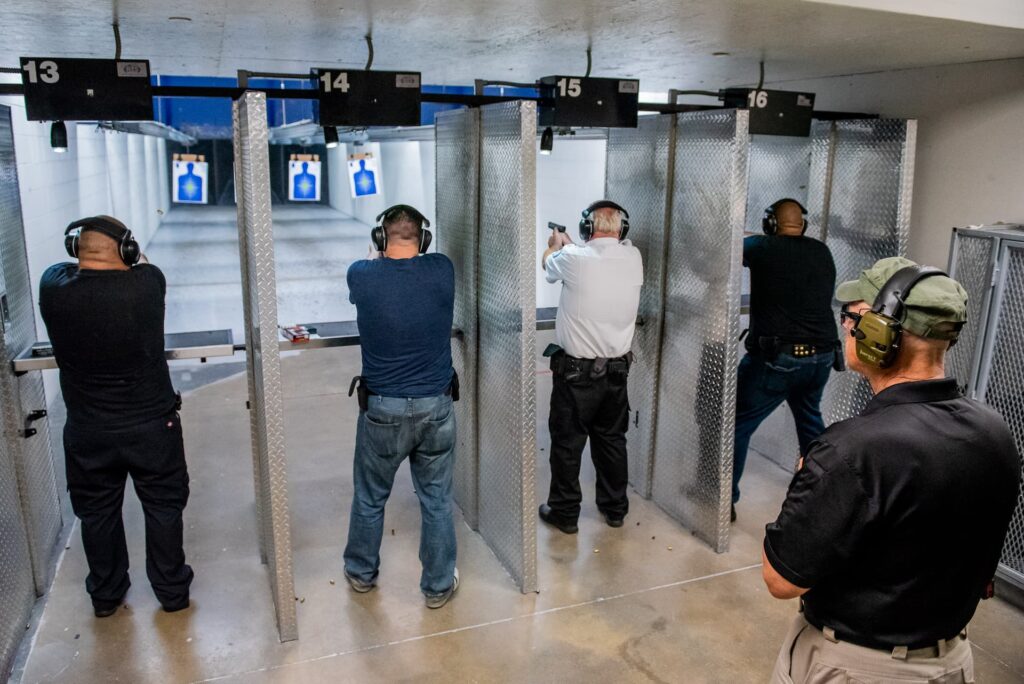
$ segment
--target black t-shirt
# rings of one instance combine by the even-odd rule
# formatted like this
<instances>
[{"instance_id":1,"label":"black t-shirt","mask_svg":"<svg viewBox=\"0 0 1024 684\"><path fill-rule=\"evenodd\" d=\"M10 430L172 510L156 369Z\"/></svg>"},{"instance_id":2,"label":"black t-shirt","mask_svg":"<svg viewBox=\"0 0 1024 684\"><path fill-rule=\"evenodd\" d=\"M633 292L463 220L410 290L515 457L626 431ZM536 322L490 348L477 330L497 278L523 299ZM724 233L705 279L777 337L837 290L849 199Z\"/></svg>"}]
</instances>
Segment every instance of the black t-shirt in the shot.
<instances>
[{"instance_id":1,"label":"black t-shirt","mask_svg":"<svg viewBox=\"0 0 1024 684\"><path fill-rule=\"evenodd\" d=\"M831 252L825 244L813 238L802 236L750 236L744 239L743 262L751 271L750 330L747 342L747 349L757 348L758 337L777 337L783 342L828 345L837 342L837 322L831 306L836 277L836 270Z\"/></svg>"},{"instance_id":2,"label":"black t-shirt","mask_svg":"<svg viewBox=\"0 0 1024 684\"><path fill-rule=\"evenodd\" d=\"M819 628L832 627L839 639L875 648L920 647L954 636L967 625L988 582L992 579L1016 503L1021 475L1021 461L1007 425L995 410L960 395L954 378L897 384L876 395L860 416L831 425L812 445L801 470L794 476L778 519L767 526L763 550L774 569L791 583L811 590L804 595L805 618Z\"/></svg>"},{"instance_id":3,"label":"black t-shirt","mask_svg":"<svg viewBox=\"0 0 1024 684\"><path fill-rule=\"evenodd\" d=\"M164 322L166 283L160 269L148 264L140 264L128 270L80 270L75 263L62 263L47 268L40 281L40 309L60 370L60 380L70 426L103 430L134 426L166 415L174 409L175 399L164 349Z\"/></svg>"}]
</instances>

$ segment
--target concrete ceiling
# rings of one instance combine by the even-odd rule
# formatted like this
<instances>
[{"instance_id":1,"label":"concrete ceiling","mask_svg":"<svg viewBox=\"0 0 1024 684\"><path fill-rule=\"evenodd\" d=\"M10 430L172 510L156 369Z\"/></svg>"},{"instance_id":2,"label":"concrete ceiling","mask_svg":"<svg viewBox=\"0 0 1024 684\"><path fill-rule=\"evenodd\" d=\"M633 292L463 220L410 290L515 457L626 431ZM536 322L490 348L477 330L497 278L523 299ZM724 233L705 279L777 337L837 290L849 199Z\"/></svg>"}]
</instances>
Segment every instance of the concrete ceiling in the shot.
<instances>
[{"instance_id":1,"label":"concrete ceiling","mask_svg":"<svg viewBox=\"0 0 1024 684\"><path fill-rule=\"evenodd\" d=\"M121 25L124 57L150 58L155 73L233 76L238 68L261 71L306 72L310 66L363 66L367 55L363 35L372 29L376 54L373 68L420 70L426 84L471 84L474 78L528 80L551 74L583 74L587 44L593 44L594 75L640 78L642 91L748 84L756 81L758 59L765 58L768 82L1024 56L1024 30L1011 28L1019 18L1008 16L1004 26L798 0L419 0L244 0L11 0L0 13L3 25L0 66L16 66L19 55L113 57L111 22L116 13Z\"/></svg>"}]
</instances>

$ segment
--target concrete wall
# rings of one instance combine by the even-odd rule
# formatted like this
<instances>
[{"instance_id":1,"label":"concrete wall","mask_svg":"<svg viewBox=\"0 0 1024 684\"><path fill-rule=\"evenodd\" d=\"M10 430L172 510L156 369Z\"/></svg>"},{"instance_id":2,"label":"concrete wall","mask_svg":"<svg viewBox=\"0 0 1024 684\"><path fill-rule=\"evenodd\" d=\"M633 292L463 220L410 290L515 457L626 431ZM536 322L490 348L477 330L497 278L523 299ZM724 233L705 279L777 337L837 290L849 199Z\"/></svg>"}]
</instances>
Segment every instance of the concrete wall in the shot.
<instances>
[{"instance_id":1,"label":"concrete wall","mask_svg":"<svg viewBox=\"0 0 1024 684\"><path fill-rule=\"evenodd\" d=\"M85 216L108 213L128 224L144 249L155 232L169 201L166 169L162 169L161 161L166 159L165 140L100 130L94 125L67 125L69 150L61 155L50 147L50 125L26 121L22 98L1 98L2 103L11 106L22 209L30 274L34 302L38 302L38 281L44 270L51 264L68 260L63 244L63 231L69 222ZM58 390L56 372L44 372L47 396L52 399ZM46 330L36 308L36 325L39 338L46 339Z\"/></svg>"},{"instance_id":2,"label":"concrete wall","mask_svg":"<svg viewBox=\"0 0 1024 684\"><path fill-rule=\"evenodd\" d=\"M888 117L915 118L919 121L909 257L938 266L946 266L951 227L1002 221L1024 223L1024 59L1016 59L779 83L766 83L771 87L790 90L806 89L817 93L817 109L876 112Z\"/></svg>"}]
</instances>

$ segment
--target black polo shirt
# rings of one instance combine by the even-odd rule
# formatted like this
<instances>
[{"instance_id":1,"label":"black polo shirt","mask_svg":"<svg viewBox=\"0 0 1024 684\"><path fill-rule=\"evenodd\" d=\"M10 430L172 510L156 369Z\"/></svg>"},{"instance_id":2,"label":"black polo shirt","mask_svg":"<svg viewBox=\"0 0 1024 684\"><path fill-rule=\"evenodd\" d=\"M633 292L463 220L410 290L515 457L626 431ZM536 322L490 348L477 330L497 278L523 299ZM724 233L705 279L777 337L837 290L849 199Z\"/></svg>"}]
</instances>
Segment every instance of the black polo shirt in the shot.
<instances>
[{"instance_id":1,"label":"black polo shirt","mask_svg":"<svg viewBox=\"0 0 1024 684\"><path fill-rule=\"evenodd\" d=\"M806 236L773 236L762 235L745 237L743 245L743 262L751 271L750 332L746 339L747 350L757 349L758 337L776 337L786 343L805 343L830 346L838 340L836 320L832 305L836 276L836 270L831 252L823 242Z\"/></svg>"},{"instance_id":2,"label":"black polo shirt","mask_svg":"<svg viewBox=\"0 0 1024 684\"><path fill-rule=\"evenodd\" d=\"M988 582L992 579L1016 503L1021 475L1021 461L1007 425L995 410L960 395L954 378L897 384L876 395L860 416L830 426L810 447L802 469L794 476L778 519L767 526L764 549L771 566L787 581L811 590L803 596L806 619L819 628L832 627L839 639L874 648L921 647L955 635L967 625Z\"/></svg>"}]
</instances>

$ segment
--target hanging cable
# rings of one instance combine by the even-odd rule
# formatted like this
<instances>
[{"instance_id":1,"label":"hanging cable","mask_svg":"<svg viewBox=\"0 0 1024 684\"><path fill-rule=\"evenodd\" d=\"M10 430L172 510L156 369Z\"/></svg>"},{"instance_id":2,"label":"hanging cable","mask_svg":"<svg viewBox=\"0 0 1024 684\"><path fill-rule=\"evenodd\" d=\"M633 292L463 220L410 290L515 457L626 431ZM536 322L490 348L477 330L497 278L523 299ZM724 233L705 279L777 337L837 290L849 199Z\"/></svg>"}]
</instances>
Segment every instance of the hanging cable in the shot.
<instances>
[{"instance_id":1,"label":"hanging cable","mask_svg":"<svg viewBox=\"0 0 1024 684\"><path fill-rule=\"evenodd\" d=\"M764 60L762 59L759 63L759 80L757 85L756 90L760 91L762 89L764 81L764 73L765 75L764 66Z\"/></svg>"},{"instance_id":2,"label":"hanging cable","mask_svg":"<svg viewBox=\"0 0 1024 684\"><path fill-rule=\"evenodd\" d=\"M592 61L591 46L588 45L586 52L587 60L587 65L586 72L584 78L589 78L591 73Z\"/></svg>"},{"instance_id":3,"label":"hanging cable","mask_svg":"<svg viewBox=\"0 0 1024 684\"><path fill-rule=\"evenodd\" d=\"M372 35L369 33L365 35L365 40L367 45L368 51L368 57L366 65L365 70L370 70L374 57L374 50L372 38Z\"/></svg>"},{"instance_id":4,"label":"hanging cable","mask_svg":"<svg viewBox=\"0 0 1024 684\"><path fill-rule=\"evenodd\" d=\"M119 27L119 23L115 22L112 25L114 35L115 45L115 60L120 60L122 52L122 45Z\"/></svg>"}]
</instances>

